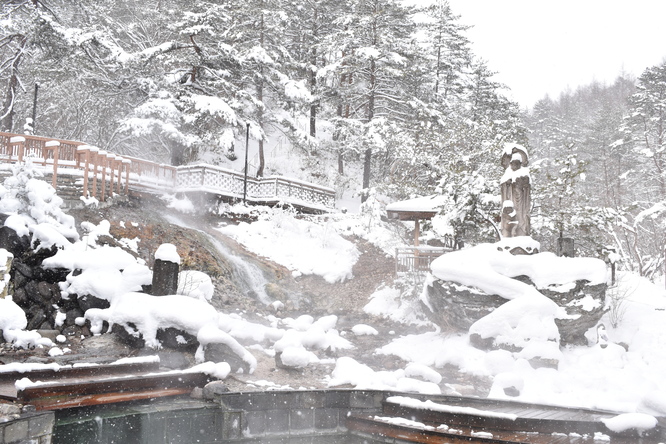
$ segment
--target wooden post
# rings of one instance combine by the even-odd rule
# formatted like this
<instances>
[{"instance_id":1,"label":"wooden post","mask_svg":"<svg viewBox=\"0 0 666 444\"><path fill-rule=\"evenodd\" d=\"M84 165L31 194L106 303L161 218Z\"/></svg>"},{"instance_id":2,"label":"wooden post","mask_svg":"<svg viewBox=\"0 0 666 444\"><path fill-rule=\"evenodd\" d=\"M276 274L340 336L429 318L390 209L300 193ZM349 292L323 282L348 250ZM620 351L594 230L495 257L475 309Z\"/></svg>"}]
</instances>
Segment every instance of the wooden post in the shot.
<instances>
[{"instance_id":1,"label":"wooden post","mask_svg":"<svg viewBox=\"0 0 666 444\"><path fill-rule=\"evenodd\" d=\"M87 199L89 196L88 188L89 176L89 168L91 147L87 145L84 145L77 147L77 154L76 152L77 160L77 168L80 168L80 156L83 155L85 160L84 166L83 179L83 196Z\"/></svg>"},{"instance_id":2,"label":"wooden post","mask_svg":"<svg viewBox=\"0 0 666 444\"><path fill-rule=\"evenodd\" d=\"M108 153L108 161L110 178L109 182L110 182L109 190L109 194L111 198L113 197L114 189L115 171L116 155L112 153Z\"/></svg>"},{"instance_id":3,"label":"wooden post","mask_svg":"<svg viewBox=\"0 0 666 444\"><path fill-rule=\"evenodd\" d=\"M106 151L100 150L98 154L99 156L99 163L101 167L101 196L100 200L105 202L106 195L105 190L106 192L106 174L108 158L108 154Z\"/></svg>"},{"instance_id":4,"label":"wooden post","mask_svg":"<svg viewBox=\"0 0 666 444\"><path fill-rule=\"evenodd\" d=\"M57 175L58 161L60 142L58 141L52 140L45 143L43 151L44 165L46 164L48 153L50 150L53 154L53 171L52 184L53 188L57 188Z\"/></svg>"},{"instance_id":5,"label":"wooden post","mask_svg":"<svg viewBox=\"0 0 666 444\"><path fill-rule=\"evenodd\" d=\"M127 195L129 195L129 190L130 172L131 160L127 159L123 159L123 164L125 165L126 171L125 193Z\"/></svg>"},{"instance_id":6,"label":"wooden post","mask_svg":"<svg viewBox=\"0 0 666 444\"><path fill-rule=\"evenodd\" d=\"M419 246L420 228L420 223L418 219L416 219L415 222L414 240L414 244L417 248Z\"/></svg>"},{"instance_id":7,"label":"wooden post","mask_svg":"<svg viewBox=\"0 0 666 444\"><path fill-rule=\"evenodd\" d=\"M121 188L122 170L123 162L123 158L119 156L116 156L116 166L118 170L117 191L118 194L121 194L122 189Z\"/></svg>"},{"instance_id":8,"label":"wooden post","mask_svg":"<svg viewBox=\"0 0 666 444\"><path fill-rule=\"evenodd\" d=\"M180 257L177 252L176 246L169 243L161 244L155 253L155 262L154 260L151 294L155 296L174 295L177 293L178 285L178 280L180 264Z\"/></svg>"},{"instance_id":9,"label":"wooden post","mask_svg":"<svg viewBox=\"0 0 666 444\"><path fill-rule=\"evenodd\" d=\"M15 136L10 138L9 145L8 150L9 148L9 161L11 162L12 155L14 150L14 145L18 145L17 153L18 161L21 162L23 157L25 141L25 137L19 136Z\"/></svg>"},{"instance_id":10,"label":"wooden post","mask_svg":"<svg viewBox=\"0 0 666 444\"><path fill-rule=\"evenodd\" d=\"M90 149L93 165L93 182L92 186L93 190L92 193L92 197L96 198L97 196L97 175L98 155L98 151L100 150L96 147L91 147L91 149Z\"/></svg>"}]
</instances>

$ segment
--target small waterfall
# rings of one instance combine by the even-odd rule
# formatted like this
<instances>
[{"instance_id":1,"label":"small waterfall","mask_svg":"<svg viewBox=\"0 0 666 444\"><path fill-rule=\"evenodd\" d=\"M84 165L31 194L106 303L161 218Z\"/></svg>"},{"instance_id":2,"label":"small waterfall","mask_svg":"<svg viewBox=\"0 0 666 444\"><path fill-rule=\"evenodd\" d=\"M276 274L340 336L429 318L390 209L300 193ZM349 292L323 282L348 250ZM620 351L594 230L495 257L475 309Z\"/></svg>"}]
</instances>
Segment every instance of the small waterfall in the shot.
<instances>
[{"instance_id":1,"label":"small waterfall","mask_svg":"<svg viewBox=\"0 0 666 444\"><path fill-rule=\"evenodd\" d=\"M267 294L265 288L268 282L261 268L250 261L246 260L237 254L229 247L217 237L223 235L216 232L209 232L210 228L202 229L191 225L179 218L172 215L166 215L165 218L169 223L187 228L196 230L206 235L211 243L224 258L228 261L232 268L232 274L235 282L240 290L246 295L256 299L265 304L271 304L271 299Z\"/></svg>"},{"instance_id":2,"label":"small waterfall","mask_svg":"<svg viewBox=\"0 0 666 444\"><path fill-rule=\"evenodd\" d=\"M265 287L268 282L261 268L237 255L229 248L210 234L206 233L212 243L216 248L228 261L232 267L232 272L235 282L243 293L249 296L257 299L264 304L270 304L271 300L265 291Z\"/></svg>"}]
</instances>

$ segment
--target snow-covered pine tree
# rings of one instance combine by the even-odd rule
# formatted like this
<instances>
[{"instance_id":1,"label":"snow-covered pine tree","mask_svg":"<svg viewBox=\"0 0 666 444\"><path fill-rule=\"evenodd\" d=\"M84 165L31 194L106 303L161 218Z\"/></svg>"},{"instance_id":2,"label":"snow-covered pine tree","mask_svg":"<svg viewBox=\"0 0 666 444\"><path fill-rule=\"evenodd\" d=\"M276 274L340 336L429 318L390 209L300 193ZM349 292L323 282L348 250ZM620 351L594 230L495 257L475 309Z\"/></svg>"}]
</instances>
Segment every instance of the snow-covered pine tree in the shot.
<instances>
[{"instance_id":1,"label":"snow-covered pine tree","mask_svg":"<svg viewBox=\"0 0 666 444\"><path fill-rule=\"evenodd\" d=\"M390 156L390 151L394 148L386 138L387 133L393 132L391 126L404 121L407 111L404 81L407 68L410 64L413 53L411 44L414 28L410 15L410 10L394 0L348 0L344 13L336 21L338 28L326 41L326 52L333 56L327 71L338 84L338 94L336 98L342 110L337 121L339 143L353 143L348 149L363 157L363 173L362 186L365 190L370 187L374 155Z\"/></svg>"}]
</instances>

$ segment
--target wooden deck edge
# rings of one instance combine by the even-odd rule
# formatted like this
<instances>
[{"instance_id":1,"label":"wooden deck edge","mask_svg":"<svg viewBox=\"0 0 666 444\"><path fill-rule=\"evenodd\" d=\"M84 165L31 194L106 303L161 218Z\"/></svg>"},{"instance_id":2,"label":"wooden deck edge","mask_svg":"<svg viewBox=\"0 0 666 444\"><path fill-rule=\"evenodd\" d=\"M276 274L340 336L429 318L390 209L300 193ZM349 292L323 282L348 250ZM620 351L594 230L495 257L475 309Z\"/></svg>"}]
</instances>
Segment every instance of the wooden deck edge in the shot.
<instances>
[{"instance_id":1,"label":"wooden deck edge","mask_svg":"<svg viewBox=\"0 0 666 444\"><path fill-rule=\"evenodd\" d=\"M479 443L525 443L529 441L523 441L507 440L487 437L480 434L476 436L471 433L453 433L441 430L431 429L424 429L391 423L382 420L360 415L349 415L346 420L346 428L352 432L359 432L370 435L379 435L386 438L398 439L407 442L437 444L451 444L476 442Z\"/></svg>"},{"instance_id":2,"label":"wooden deck edge","mask_svg":"<svg viewBox=\"0 0 666 444\"><path fill-rule=\"evenodd\" d=\"M67 408L91 405L121 402L150 398L179 395L190 393L196 387L203 387L213 379L202 373L168 373L170 374L140 375L93 380L55 382L51 384L36 385L17 390L17 400L22 403L34 405L38 410Z\"/></svg>"},{"instance_id":3,"label":"wooden deck edge","mask_svg":"<svg viewBox=\"0 0 666 444\"><path fill-rule=\"evenodd\" d=\"M64 367L57 370L48 369L22 372L18 371L6 372L0 372L0 382L11 381L16 381L24 378L28 378L32 380L48 380L73 377L80 377L100 375L111 375L123 373L158 372L161 363L157 362L143 362L120 364L85 365L81 366Z\"/></svg>"}]
</instances>

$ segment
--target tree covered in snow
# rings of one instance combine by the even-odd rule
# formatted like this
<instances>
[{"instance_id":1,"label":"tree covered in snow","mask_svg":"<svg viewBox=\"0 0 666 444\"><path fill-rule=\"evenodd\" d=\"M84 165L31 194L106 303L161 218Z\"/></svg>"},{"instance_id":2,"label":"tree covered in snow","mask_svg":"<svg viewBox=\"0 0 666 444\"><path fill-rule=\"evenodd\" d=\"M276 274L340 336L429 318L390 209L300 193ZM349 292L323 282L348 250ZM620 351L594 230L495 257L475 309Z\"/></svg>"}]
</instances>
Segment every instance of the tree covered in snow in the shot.
<instances>
[{"instance_id":1,"label":"tree covered in snow","mask_svg":"<svg viewBox=\"0 0 666 444\"><path fill-rule=\"evenodd\" d=\"M605 256L611 251L620 258L620 265L654 279L663 267L664 217L660 178L663 165L660 118L663 99L663 65L648 68L637 81L621 73L612 84L603 85L596 82L562 94L556 101L546 97L537 103L526 117L526 124L530 131L530 140L538 168L534 168L536 230L542 244L551 249L561 230L565 236L573 237L579 254Z\"/></svg>"},{"instance_id":2,"label":"tree covered in snow","mask_svg":"<svg viewBox=\"0 0 666 444\"><path fill-rule=\"evenodd\" d=\"M463 190L469 181L487 184L482 193L492 190L501 172L496 166L497 151L508 141L525 143L518 107L503 96L502 86L493 80L493 74L472 52L464 27L445 0L417 10L394 0L312 0L297 3L275 0L232 1L223 3L203 0L161 0L104 2L51 0L47 2L21 2L22 13L34 15L36 41L42 42L22 62L42 86L37 124L40 134L81 140L115 152L177 165L199 161L230 166L249 124L250 139L259 144L257 158L250 159L252 176L274 171L263 155L281 143L300 149L304 177L342 188L376 189L397 199L452 188ZM32 103L25 93L18 107L26 117ZM466 215L471 207L456 199L452 209ZM488 201L479 194L473 200ZM337 172L329 167L337 161Z\"/></svg>"}]
</instances>

